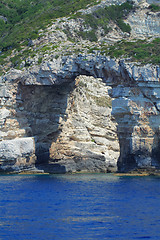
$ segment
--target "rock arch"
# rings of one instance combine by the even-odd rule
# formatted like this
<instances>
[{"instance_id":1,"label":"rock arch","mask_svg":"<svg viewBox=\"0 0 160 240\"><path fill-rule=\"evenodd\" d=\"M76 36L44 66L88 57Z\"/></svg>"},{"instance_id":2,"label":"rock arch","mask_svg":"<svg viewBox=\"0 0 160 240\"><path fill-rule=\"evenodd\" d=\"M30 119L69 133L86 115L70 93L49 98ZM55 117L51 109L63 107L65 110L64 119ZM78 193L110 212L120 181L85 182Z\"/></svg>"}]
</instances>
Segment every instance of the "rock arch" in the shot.
<instances>
[{"instance_id":1,"label":"rock arch","mask_svg":"<svg viewBox=\"0 0 160 240\"><path fill-rule=\"evenodd\" d=\"M133 63L128 63L124 61L113 60L104 56L91 54L86 56L84 55L64 57L49 62L45 62L40 66L36 66L24 71L13 70L1 78L1 139L1 170L7 170L20 171L26 169L35 170L36 156L41 164L43 159L47 159L49 164L40 169L52 172L71 172L80 171L99 172L116 171L117 159L120 171L126 171L138 168L159 168L159 161L157 157L159 154L159 103L160 96L159 87L159 79L160 71L158 67L150 65L146 66L137 66ZM105 118L108 114L109 123L96 129L97 114L100 120L99 123L101 126L101 118ZM113 101L112 106L112 116L110 106L104 106L111 97ZM88 113L86 109L95 111L95 119ZM117 143L117 133L120 145L120 156L118 161L119 150ZM83 124L78 119L80 114L82 120L88 124ZM109 151L116 155L112 158L108 155ZM74 127L79 124L79 130L74 131ZM115 129L117 121L118 124L117 131ZM43 135L38 132L47 132ZM31 147L27 150L26 145ZM83 76L76 78L79 74ZM54 105L57 100L57 107ZM94 77L84 77L86 75ZM67 136L67 131L71 133ZM70 132L70 126L73 132Z\"/></svg>"}]
</instances>

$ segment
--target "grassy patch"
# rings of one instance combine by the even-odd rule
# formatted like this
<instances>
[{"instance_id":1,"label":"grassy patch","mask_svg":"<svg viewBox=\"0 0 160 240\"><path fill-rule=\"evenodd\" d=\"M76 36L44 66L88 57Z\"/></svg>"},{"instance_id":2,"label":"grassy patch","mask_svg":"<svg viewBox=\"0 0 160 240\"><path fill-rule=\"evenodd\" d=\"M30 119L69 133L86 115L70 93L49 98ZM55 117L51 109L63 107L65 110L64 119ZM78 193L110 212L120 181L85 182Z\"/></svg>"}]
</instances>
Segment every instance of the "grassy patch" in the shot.
<instances>
[{"instance_id":1,"label":"grassy patch","mask_svg":"<svg viewBox=\"0 0 160 240\"><path fill-rule=\"evenodd\" d=\"M112 99L110 97L106 96L97 97L97 96L90 95L97 105L101 107L107 107L111 108L112 106Z\"/></svg>"},{"instance_id":2,"label":"grassy patch","mask_svg":"<svg viewBox=\"0 0 160 240\"><path fill-rule=\"evenodd\" d=\"M10 59L12 63L12 67L18 67L20 65L21 61L20 56L21 58L21 55L17 55L15 56Z\"/></svg>"},{"instance_id":3,"label":"grassy patch","mask_svg":"<svg viewBox=\"0 0 160 240\"><path fill-rule=\"evenodd\" d=\"M43 59L41 56L39 59L38 57L38 64L41 64Z\"/></svg>"},{"instance_id":4,"label":"grassy patch","mask_svg":"<svg viewBox=\"0 0 160 240\"><path fill-rule=\"evenodd\" d=\"M81 31L77 32L78 36L81 37L82 37L82 39L86 40L90 40L92 42L96 42L97 41L97 37L95 33L95 30L93 29L89 31Z\"/></svg>"},{"instance_id":5,"label":"grassy patch","mask_svg":"<svg viewBox=\"0 0 160 240\"><path fill-rule=\"evenodd\" d=\"M47 45L43 46L40 50L42 52L46 52L52 49L51 48L51 47Z\"/></svg>"},{"instance_id":6,"label":"grassy patch","mask_svg":"<svg viewBox=\"0 0 160 240\"><path fill-rule=\"evenodd\" d=\"M7 62L7 57L11 54L11 50L15 49L20 52L15 54L17 55L11 58L12 66L15 67L19 65L21 61L25 60L29 55L32 59L36 54L31 48L32 44L31 40L35 39L41 36L41 32L38 31L41 29L45 29L45 27L57 18L67 16L74 16L75 18L79 17L83 18L86 26L91 28L87 31L80 31L76 34L81 38L95 42L97 41L97 37L96 32L99 27L103 28L105 34L109 31L108 24L110 20L114 21L123 31L130 32L130 27L123 22L123 18L133 9L133 5L127 2L121 5L117 6L111 6L103 8L100 8L91 14L82 15L80 12L73 14L77 11L84 8L89 5L94 5L99 3L95 0L66 0L60 0L14 0L6 0L0 2L0 16L4 16L0 20L0 51L2 51L2 54L0 54L0 65L5 65ZM36 51L44 53L57 48L57 46L47 46L47 45ZM67 36L70 41L75 41L72 39L68 30L64 30ZM21 46L23 46L25 50L21 49Z\"/></svg>"},{"instance_id":7,"label":"grassy patch","mask_svg":"<svg viewBox=\"0 0 160 240\"><path fill-rule=\"evenodd\" d=\"M160 38L157 38L151 42L147 42L146 40L138 40L133 42L121 41L112 46L108 47L109 46L104 47L101 49L106 55L110 55L112 57L128 57L132 59L133 61L137 61L141 62L145 64L146 63L160 64Z\"/></svg>"},{"instance_id":8,"label":"grassy patch","mask_svg":"<svg viewBox=\"0 0 160 240\"><path fill-rule=\"evenodd\" d=\"M160 10L160 6L155 4L151 4L149 7L150 10L151 8L151 11L155 12L159 12Z\"/></svg>"},{"instance_id":9,"label":"grassy patch","mask_svg":"<svg viewBox=\"0 0 160 240\"><path fill-rule=\"evenodd\" d=\"M23 42L27 43L29 39L34 39L39 36L38 29L45 29L45 26L51 23L52 20L61 17L68 16L78 10L84 8L88 5L93 5L97 4L96 0L59 0L13 0L6 0L0 2L0 15L7 19L7 22L0 18L0 50L6 51L10 48L15 48L19 46Z\"/></svg>"}]
</instances>

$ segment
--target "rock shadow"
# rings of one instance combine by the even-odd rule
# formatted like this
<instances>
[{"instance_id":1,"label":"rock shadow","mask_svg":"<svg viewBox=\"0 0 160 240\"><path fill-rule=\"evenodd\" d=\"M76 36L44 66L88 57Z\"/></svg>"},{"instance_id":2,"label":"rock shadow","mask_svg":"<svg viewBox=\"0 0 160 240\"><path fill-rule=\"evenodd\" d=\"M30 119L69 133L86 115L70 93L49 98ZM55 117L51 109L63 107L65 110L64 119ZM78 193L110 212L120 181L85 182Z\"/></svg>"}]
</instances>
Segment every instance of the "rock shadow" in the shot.
<instances>
[{"instance_id":1,"label":"rock shadow","mask_svg":"<svg viewBox=\"0 0 160 240\"><path fill-rule=\"evenodd\" d=\"M25 130L25 137L34 137L35 141L35 154L37 159L35 164L38 169L41 169L47 172L49 171L59 173L66 173L65 167L57 163L53 164L50 164L50 148L52 143L56 141L58 137L62 130L61 122L67 120L67 115L66 111L67 105L67 100L70 93L74 87L74 81L69 83L63 83L63 85L41 86L43 85L23 85L19 82L17 97L17 109L16 116L20 126L20 128Z\"/></svg>"},{"instance_id":2,"label":"rock shadow","mask_svg":"<svg viewBox=\"0 0 160 240\"><path fill-rule=\"evenodd\" d=\"M152 128L152 124L150 123L147 125L139 124L139 120L137 115L137 119L133 114L133 118L131 115L132 121L132 125L128 124L127 128L124 124L122 126L122 123L125 118L124 117L122 118L116 119L118 124L118 134L120 146L120 156L118 160L118 171L120 172L137 171L147 171L151 172L155 169L160 169L160 143L159 132L158 128Z\"/></svg>"},{"instance_id":3,"label":"rock shadow","mask_svg":"<svg viewBox=\"0 0 160 240\"><path fill-rule=\"evenodd\" d=\"M152 156L152 161L151 163L152 167L153 167L160 170L160 142L159 133L159 129L155 134L153 143Z\"/></svg>"}]
</instances>

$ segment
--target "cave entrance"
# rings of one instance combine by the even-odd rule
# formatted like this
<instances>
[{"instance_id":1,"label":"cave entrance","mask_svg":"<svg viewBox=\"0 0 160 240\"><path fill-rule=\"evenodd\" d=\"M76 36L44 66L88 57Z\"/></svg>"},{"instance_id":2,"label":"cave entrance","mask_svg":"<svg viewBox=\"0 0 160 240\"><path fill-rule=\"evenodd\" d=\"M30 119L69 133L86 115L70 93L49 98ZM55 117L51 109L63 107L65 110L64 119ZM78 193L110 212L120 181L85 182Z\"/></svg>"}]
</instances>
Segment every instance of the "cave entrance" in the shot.
<instances>
[{"instance_id":1,"label":"cave entrance","mask_svg":"<svg viewBox=\"0 0 160 240\"><path fill-rule=\"evenodd\" d=\"M40 85L26 86L19 84L19 92L21 96L22 102L19 108L23 110L19 122L22 128L26 129L26 136L30 137L30 136L34 137L35 141L35 152L37 159L37 164L48 163L50 156L50 149L52 142L55 142L57 138L61 131L62 126L61 125L61 120L65 120L67 117L66 111L68 95L69 95L73 88L73 84L63 84L63 86L38 86Z\"/></svg>"}]
</instances>

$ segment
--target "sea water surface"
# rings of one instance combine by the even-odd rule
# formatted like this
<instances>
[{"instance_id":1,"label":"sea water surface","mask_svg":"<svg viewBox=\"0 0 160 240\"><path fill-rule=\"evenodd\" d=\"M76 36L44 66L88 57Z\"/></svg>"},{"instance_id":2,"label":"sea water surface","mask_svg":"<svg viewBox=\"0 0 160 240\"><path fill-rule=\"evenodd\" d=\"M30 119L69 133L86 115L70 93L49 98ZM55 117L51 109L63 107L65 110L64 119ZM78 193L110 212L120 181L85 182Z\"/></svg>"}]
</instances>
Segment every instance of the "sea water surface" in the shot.
<instances>
[{"instance_id":1,"label":"sea water surface","mask_svg":"<svg viewBox=\"0 0 160 240\"><path fill-rule=\"evenodd\" d=\"M0 240L70 240L115 239L127 240L128 239L160 239L160 177L120 177L108 174L76 174L74 175L24 175L0 176Z\"/></svg>"}]
</instances>

